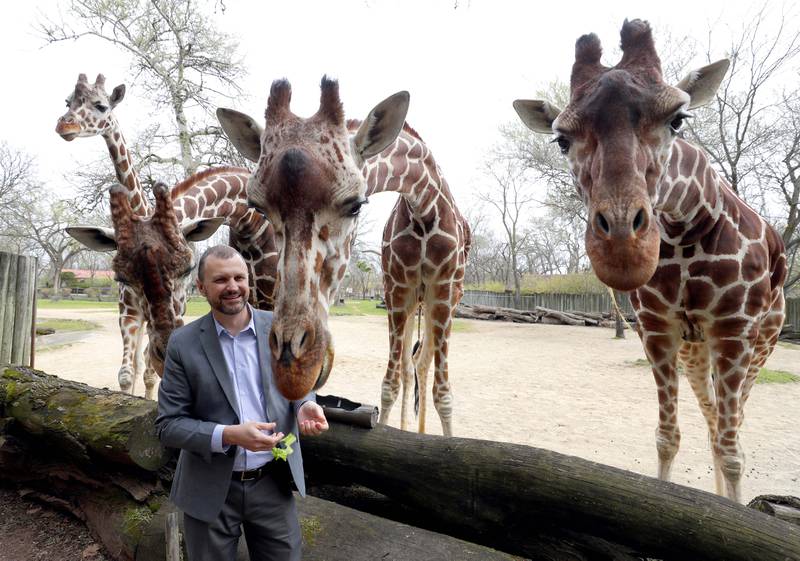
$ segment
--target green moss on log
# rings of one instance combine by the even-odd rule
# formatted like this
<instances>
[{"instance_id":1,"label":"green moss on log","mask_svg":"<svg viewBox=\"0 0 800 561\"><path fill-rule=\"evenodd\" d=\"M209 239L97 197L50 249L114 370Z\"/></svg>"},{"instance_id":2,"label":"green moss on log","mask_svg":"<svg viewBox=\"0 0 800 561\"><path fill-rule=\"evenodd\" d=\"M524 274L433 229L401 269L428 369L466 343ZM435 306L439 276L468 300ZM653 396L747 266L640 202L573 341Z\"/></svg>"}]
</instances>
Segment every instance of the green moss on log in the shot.
<instances>
[{"instance_id":1,"label":"green moss on log","mask_svg":"<svg viewBox=\"0 0 800 561\"><path fill-rule=\"evenodd\" d=\"M144 531L150 523L153 517L153 511L147 506L129 508L125 513L122 519L122 526L121 530L127 542L135 544L141 540Z\"/></svg>"},{"instance_id":2,"label":"green moss on log","mask_svg":"<svg viewBox=\"0 0 800 561\"><path fill-rule=\"evenodd\" d=\"M322 529L322 526L318 517L316 516L310 516L306 517L300 517L299 521L301 529L302 538L303 542L309 546L314 546Z\"/></svg>"}]
</instances>

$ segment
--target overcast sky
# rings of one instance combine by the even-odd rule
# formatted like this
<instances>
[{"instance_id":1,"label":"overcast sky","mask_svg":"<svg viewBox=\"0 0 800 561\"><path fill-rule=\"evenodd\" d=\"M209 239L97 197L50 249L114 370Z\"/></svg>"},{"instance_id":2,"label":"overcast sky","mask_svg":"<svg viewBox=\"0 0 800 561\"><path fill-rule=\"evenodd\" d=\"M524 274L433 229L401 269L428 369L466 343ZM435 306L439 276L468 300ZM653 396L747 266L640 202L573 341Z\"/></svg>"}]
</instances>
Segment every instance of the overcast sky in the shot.
<instances>
[{"instance_id":1,"label":"overcast sky","mask_svg":"<svg viewBox=\"0 0 800 561\"><path fill-rule=\"evenodd\" d=\"M612 64L622 22L627 17L649 19L656 35L668 28L675 36L689 35L703 41L710 22L717 22L719 58L723 57L729 29L738 29L748 16L748 2L726 0L614 1L564 1L436 0L268 1L224 0L226 10L213 15L213 24L237 38L248 75L241 85L247 96L234 103L235 108L262 119L270 81L286 76L293 84L293 112L306 117L318 108L320 77L326 73L338 78L347 116L362 119L375 103L401 89L412 94L408 121L431 147L462 209L473 203L473 194L486 183L479 170L488 148L497 141L498 125L517 118L511 104L514 99L534 96L535 91L555 79L568 80L576 38L586 32L597 32L605 47L604 63ZM40 175L54 191L70 192L62 176L76 166L108 154L102 139L80 139L66 144L53 130L79 73L107 75L107 90L119 83L127 84L127 97L115 112L129 141L154 117L137 84L131 82L128 58L105 43L89 39L46 46L34 31L34 22L42 14L52 17L69 4L52 0L3 3L0 31L4 76L0 95L3 111L0 139L36 156ZM381 230L395 195L374 196L367 215Z\"/></svg>"}]
</instances>

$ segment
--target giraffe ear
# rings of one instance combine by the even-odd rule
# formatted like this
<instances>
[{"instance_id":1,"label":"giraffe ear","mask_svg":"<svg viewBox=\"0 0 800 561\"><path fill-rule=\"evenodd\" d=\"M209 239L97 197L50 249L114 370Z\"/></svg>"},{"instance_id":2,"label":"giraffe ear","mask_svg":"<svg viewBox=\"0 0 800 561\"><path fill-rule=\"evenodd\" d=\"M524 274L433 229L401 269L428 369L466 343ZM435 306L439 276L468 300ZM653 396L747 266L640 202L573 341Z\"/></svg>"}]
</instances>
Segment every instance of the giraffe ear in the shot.
<instances>
[{"instance_id":1,"label":"giraffe ear","mask_svg":"<svg viewBox=\"0 0 800 561\"><path fill-rule=\"evenodd\" d=\"M552 124L561 112L560 109L546 101L542 100L517 100L513 102L513 106L519 117L528 128L537 133L552 134Z\"/></svg>"},{"instance_id":2,"label":"giraffe ear","mask_svg":"<svg viewBox=\"0 0 800 561\"><path fill-rule=\"evenodd\" d=\"M181 227L183 234L187 241L194 242L205 240L214 234L221 225L225 223L225 218L221 217L198 219L185 224Z\"/></svg>"},{"instance_id":3,"label":"giraffe ear","mask_svg":"<svg viewBox=\"0 0 800 561\"><path fill-rule=\"evenodd\" d=\"M109 98L109 104L112 109L121 102L124 98L126 91L126 87L123 83L114 88Z\"/></svg>"},{"instance_id":4,"label":"giraffe ear","mask_svg":"<svg viewBox=\"0 0 800 561\"><path fill-rule=\"evenodd\" d=\"M730 59L723 59L718 61L697 70L691 72L682 80L678 83L675 87L689 94L691 99L689 109L701 106L706 104L712 100L724 77L730 65Z\"/></svg>"},{"instance_id":5,"label":"giraffe ear","mask_svg":"<svg viewBox=\"0 0 800 561\"><path fill-rule=\"evenodd\" d=\"M112 251L117 249L116 236L114 230L109 228L86 226L65 227L65 231L72 237L83 245L95 251Z\"/></svg>"},{"instance_id":6,"label":"giraffe ear","mask_svg":"<svg viewBox=\"0 0 800 561\"><path fill-rule=\"evenodd\" d=\"M382 151L397 138L403 127L408 109L410 98L408 91L401 91L387 98L375 106L361 125L351 141L352 150L359 166L364 159L376 155Z\"/></svg>"},{"instance_id":7,"label":"giraffe ear","mask_svg":"<svg viewBox=\"0 0 800 561\"><path fill-rule=\"evenodd\" d=\"M259 160L261 149L261 138L263 131L262 127L253 119L245 114L231 109L223 108L218 108L216 112L217 117L225 134L229 140L240 153L244 157L254 162Z\"/></svg>"}]
</instances>

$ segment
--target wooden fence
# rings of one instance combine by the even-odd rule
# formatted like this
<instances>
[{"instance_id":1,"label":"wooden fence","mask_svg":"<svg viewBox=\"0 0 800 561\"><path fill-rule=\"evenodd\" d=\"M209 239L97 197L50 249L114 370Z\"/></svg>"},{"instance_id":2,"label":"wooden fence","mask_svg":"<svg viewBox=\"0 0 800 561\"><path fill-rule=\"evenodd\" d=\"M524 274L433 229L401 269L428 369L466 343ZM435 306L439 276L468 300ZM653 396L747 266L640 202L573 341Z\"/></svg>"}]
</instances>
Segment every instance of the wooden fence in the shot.
<instances>
[{"instance_id":1,"label":"wooden fence","mask_svg":"<svg viewBox=\"0 0 800 561\"><path fill-rule=\"evenodd\" d=\"M533 310L538 306L560 311L603 312L611 312L611 297L607 293L591 294L561 294L555 293L523 295L519 306L515 306L513 294L482 291L466 290L461 301L466 304L513 308L524 310ZM791 332L800 332L800 298L788 298L786 302L786 324ZM619 303L622 310L629 313L634 313L628 296L624 295Z\"/></svg>"},{"instance_id":2,"label":"wooden fence","mask_svg":"<svg viewBox=\"0 0 800 561\"><path fill-rule=\"evenodd\" d=\"M32 357L35 315L35 283L37 268L37 258L0 252L0 364L10 363L24 365L33 365Z\"/></svg>"},{"instance_id":3,"label":"wooden fence","mask_svg":"<svg viewBox=\"0 0 800 561\"><path fill-rule=\"evenodd\" d=\"M560 311L603 312L609 312L612 308L611 299L608 293L563 294L553 293L521 295L519 306L515 305L513 293L501 293L467 290L461 301L466 304L513 308L524 310L533 310L538 306ZM626 294L619 303L622 310L629 313L633 313L629 299Z\"/></svg>"},{"instance_id":4,"label":"wooden fence","mask_svg":"<svg viewBox=\"0 0 800 561\"><path fill-rule=\"evenodd\" d=\"M795 333L800 333L800 298L790 298L786 300L786 316L785 323L788 327L788 330Z\"/></svg>"}]
</instances>

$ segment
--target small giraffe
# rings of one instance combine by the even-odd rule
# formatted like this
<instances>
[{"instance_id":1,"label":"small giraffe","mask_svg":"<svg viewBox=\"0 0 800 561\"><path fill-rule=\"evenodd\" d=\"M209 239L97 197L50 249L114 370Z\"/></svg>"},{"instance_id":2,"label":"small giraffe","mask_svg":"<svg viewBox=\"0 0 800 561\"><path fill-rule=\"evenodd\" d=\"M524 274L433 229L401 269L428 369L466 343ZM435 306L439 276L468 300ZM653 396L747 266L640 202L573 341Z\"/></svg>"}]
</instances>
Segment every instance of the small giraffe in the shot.
<instances>
[{"instance_id":1,"label":"small giraffe","mask_svg":"<svg viewBox=\"0 0 800 561\"><path fill-rule=\"evenodd\" d=\"M105 140L118 182L126 188L133 212L142 217L151 210L143 191L113 109L123 100L126 89L124 84L116 86L109 97L105 90L105 77L99 73L94 84L89 84L86 74L80 74L72 92L66 99L67 111L57 122L56 131L64 140L71 141L79 137L91 137L99 135ZM148 366L143 364L144 313L141 298L126 285L121 285L119 292L119 326L123 344L122 364L118 373L118 383L122 391L133 393L135 389L135 382Z\"/></svg>"},{"instance_id":2,"label":"small giraffe","mask_svg":"<svg viewBox=\"0 0 800 561\"><path fill-rule=\"evenodd\" d=\"M626 19L621 31L622 60L611 69L600 64L601 46L596 34L584 35L576 43L569 105L562 112L545 101L516 101L514 105L524 123L534 131L553 134L570 167L590 215L586 235L587 252L599 278L614 289L633 290L630 298L637 314L638 330L655 377L659 404L659 419L656 434L660 478L668 481L680 439L677 417L678 374L675 366L680 359L708 425L712 445L717 493L740 502L744 457L739 438L744 406L761 367L774 348L784 320L783 284L787 269L783 243L776 230L741 200L715 170L705 153L678 136L690 109L711 101L728 68L726 59L692 72L674 88L665 83L648 22Z\"/></svg>"},{"instance_id":3,"label":"small giraffe","mask_svg":"<svg viewBox=\"0 0 800 561\"><path fill-rule=\"evenodd\" d=\"M403 129L409 99L408 92L399 92L376 105L351 138L347 128L337 82L323 76L319 111L306 120L290 112L291 87L287 80L273 81L266 110L266 126L264 130L249 116L227 109L218 109L217 114L227 136L244 156L259 163L247 184L248 202L265 214L274 227L279 256L275 298L275 317L269 337L273 369L279 391L289 399L297 399L326 382L333 360L333 342L327 326L328 310L346 270L360 209L367 201L367 183L361 171L365 159L380 153L394 141Z\"/></svg>"},{"instance_id":4,"label":"small giraffe","mask_svg":"<svg viewBox=\"0 0 800 561\"><path fill-rule=\"evenodd\" d=\"M272 309L277 257L272 226L257 212L248 206L245 196L246 180L250 173L243 168L219 167L197 173L175 186L169 194L171 214L187 233L186 240L195 241L207 238L223 223L230 227L232 246L241 252L250 271L251 304L260 309ZM146 397L151 398L156 377L162 374L166 345L172 331L182 323L181 318L185 310L186 284L191 280L189 276L175 275L186 272L173 264L173 253L185 251L154 249L153 236L135 235L132 241L126 237L124 246L118 242L119 231L115 223L115 232L102 228L83 226L67 228L68 233L89 248L100 251L118 250L113 265L118 281L137 297L147 320L149 368L145 372ZM170 232L174 229L170 219L147 222L146 231L153 232L162 229L159 239L170 240L173 248L180 244ZM149 251L145 266L130 266L144 258L135 257ZM133 224L149 220L134 213ZM160 282L153 270L160 270L165 280ZM120 214L131 206L123 207L117 200ZM113 191L118 192L125 187L118 185Z\"/></svg>"},{"instance_id":5,"label":"small giraffe","mask_svg":"<svg viewBox=\"0 0 800 561\"><path fill-rule=\"evenodd\" d=\"M378 155L365 160L362 170L367 182L367 196L386 191L399 192L400 196L384 229L382 249L382 267L389 326L390 356L383 384L380 422L385 424L402 385L401 428L406 431L408 424L407 412L409 388L416 371L420 395L418 431L425 433L427 372L432 359L435 365L433 402L441 421L444 435L452 436L452 400L447 361L453 316L462 295L465 269L470 243L470 228L457 207L448 186L431 152L414 130L405 125L397 139ZM425 326L422 346L416 357L412 356L415 313L420 306L424 312ZM350 133L356 133L360 122L351 120L347 125Z\"/></svg>"},{"instance_id":6,"label":"small giraffe","mask_svg":"<svg viewBox=\"0 0 800 561\"><path fill-rule=\"evenodd\" d=\"M223 224L225 217L201 218L181 225L168 188L163 183L157 183L153 189L156 205L153 212L144 216L136 213L132 208L127 187L120 184L112 185L109 198L113 227L111 231L105 228L75 227L67 228L68 233L92 249L105 251L116 250L113 265L117 281L129 288L130 293L136 295L147 320L148 339L148 368L145 372L145 398L152 399L156 375L162 373L167 341L172 331L183 325L182 317L185 312L186 290L194 265L194 257L189 242L207 239Z\"/></svg>"}]
</instances>

